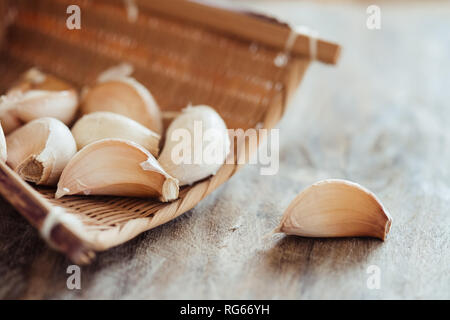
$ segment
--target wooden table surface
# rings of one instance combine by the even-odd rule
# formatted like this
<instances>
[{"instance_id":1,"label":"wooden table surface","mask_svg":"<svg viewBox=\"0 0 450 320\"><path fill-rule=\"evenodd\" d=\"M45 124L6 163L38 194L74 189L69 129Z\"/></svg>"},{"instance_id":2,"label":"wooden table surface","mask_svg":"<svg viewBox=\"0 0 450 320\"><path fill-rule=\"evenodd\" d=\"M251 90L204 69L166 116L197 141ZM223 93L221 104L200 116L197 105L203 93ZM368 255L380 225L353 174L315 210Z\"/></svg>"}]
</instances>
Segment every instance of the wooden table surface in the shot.
<instances>
[{"instance_id":1,"label":"wooden table surface","mask_svg":"<svg viewBox=\"0 0 450 320\"><path fill-rule=\"evenodd\" d=\"M367 4L355 3L336 5L332 2L310 3L278 2L248 2L252 6L275 13L294 23L304 24L320 30L325 37L338 41L344 48L339 65L335 68L315 63L309 68L302 85L280 125L280 167L277 176L260 176L258 165L247 166L193 210L166 225L145 233L126 244L100 254L93 264L81 269L81 290L69 290L66 286L68 260L48 248L35 230L4 201L0 199L0 298L148 298L203 299L207 298L246 299L403 298L420 299L427 298L450 299L450 87L450 6L448 2L406 4L381 1L382 30L369 30L365 27ZM386 242L373 239L311 239L295 237L264 238L277 224L285 208L301 189L323 178L344 178L360 183L375 192L393 216L393 226ZM368 289L368 268L373 264L380 269L380 289Z\"/></svg>"}]
</instances>

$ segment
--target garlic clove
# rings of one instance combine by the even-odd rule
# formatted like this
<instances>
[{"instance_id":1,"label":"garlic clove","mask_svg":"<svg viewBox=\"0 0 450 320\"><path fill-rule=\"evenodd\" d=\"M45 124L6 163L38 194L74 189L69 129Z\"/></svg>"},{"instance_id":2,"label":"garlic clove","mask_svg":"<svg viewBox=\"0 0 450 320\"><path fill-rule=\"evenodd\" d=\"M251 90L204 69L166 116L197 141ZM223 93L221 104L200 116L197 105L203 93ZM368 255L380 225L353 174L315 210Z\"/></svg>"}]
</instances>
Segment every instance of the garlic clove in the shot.
<instances>
[{"instance_id":1,"label":"garlic clove","mask_svg":"<svg viewBox=\"0 0 450 320\"><path fill-rule=\"evenodd\" d=\"M143 197L156 197L165 202L178 198L179 189L177 180L168 175L161 167L154 157L144 148L133 142L121 139L104 139L92 143L84 147L73 157L62 173L55 197L59 198L65 195L83 194Z\"/></svg>"},{"instance_id":2,"label":"garlic clove","mask_svg":"<svg viewBox=\"0 0 450 320\"><path fill-rule=\"evenodd\" d=\"M95 112L83 116L82 118L78 120L72 128L72 133L77 143L78 150L95 141L108 138L117 138L131 141L136 143L149 150L152 155L157 156L159 152L159 146L160 136L137 122L122 115L110 112Z\"/></svg>"},{"instance_id":3,"label":"garlic clove","mask_svg":"<svg viewBox=\"0 0 450 320\"><path fill-rule=\"evenodd\" d=\"M16 85L9 89L7 96L10 96L14 103L10 104L10 108L14 110L14 115L21 124L43 117L51 117L60 120L67 125L71 124L75 117L78 105L78 94L74 87L59 78L46 74L35 68L32 68L25 73Z\"/></svg>"},{"instance_id":4,"label":"garlic clove","mask_svg":"<svg viewBox=\"0 0 450 320\"><path fill-rule=\"evenodd\" d=\"M16 111L15 106L17 102L21 100L22 94L19 92L14 92L6 95L0 96L0 119L5 134L8 134L23 125L23 122L19 118Z\"/></svg>"},{"instance_id":5,"label":"garlic clove","mask_svg":"<svg viewBox=\"0 0 450 320\"><path fill-rule=\"evenodd\" d=\"M318 182L307 188L296 197L285 212L279 226L275 231L288 234L309 237L348 237L363 236L374 237L384 240L390 229L392 220L389 214L374 194L358 184L343 180L331 179Z\"/></svg>"},{"instance_id":6,"label":"garlic clove","mask_svg":"<svg viewBox=\"0 0 450 320\"><path fill-rule=\"evenodd\" d=\"M15 105L17 117L24 122L29 122L35 119L46 117L51 117L59 120L68 125L72 122L76 114L78 103L78 96L75 90L54 91L36 90L31 90L24 93L19 101Z\"/></svg>"},{"instance_id":7,"label":"garlic clove","mask_svg":"<svg viewBox=\"0 0 450 320\"><path fill-rule=\"evenodd\" d=\"M1 123L0 124L0 161L5 162L6 162L7 158L7 148L5 136L3 130Z\"/></svg>"},{"instance_id":8,"label":"garlic clove","mask_svg":"<svg viewBox=\"0 0 450 320\"><path fill-rule=\"evenodd\" d=\"M128 117L140 123L158 134L162 134L163 126L161 113L157 104L150 92L141 84L133 78L124 76L114 78L108 77L103 81L98 83L94 86L86 91L83 97L81 108L82 115L98 111L108 111L120 114Z\"/></svg>"},{"instance_id":9,"label":"garlic clove","mask_svg":"<svg viewBox=\"0 0 450 320\"><path fill-rule=\"evenodd\" d=\"M24 180L33 182L39 185L56 185L60 175L66 165L76 152L76 143L68 127L60 121L56 119L47 117L34 120L21 127L6 137L7 148L8 152L7 160L7 164L21 176Z\"/></svg>"},{"instance_id":10,"label":"garlic clove","mask_svg":"<svg viewBox=\"0 0 450 320\"><path fill-rule=\"evenodd\" d=\"M189 185L216 173L223 164L230 151L230 140L225 122L215 110L208 106L201 105L196 107L191 106L184 109L181 114L173 120L168 129L166 136L166 142L159 158L162 167L172 176L179 180L180 185ZM183 159L177 159L179 154L179 148L185 143L186 148L185 153L191 155ZM207 150L215 150L215 154L214 159L206 159Z\"/></svg>"}]
</instances>

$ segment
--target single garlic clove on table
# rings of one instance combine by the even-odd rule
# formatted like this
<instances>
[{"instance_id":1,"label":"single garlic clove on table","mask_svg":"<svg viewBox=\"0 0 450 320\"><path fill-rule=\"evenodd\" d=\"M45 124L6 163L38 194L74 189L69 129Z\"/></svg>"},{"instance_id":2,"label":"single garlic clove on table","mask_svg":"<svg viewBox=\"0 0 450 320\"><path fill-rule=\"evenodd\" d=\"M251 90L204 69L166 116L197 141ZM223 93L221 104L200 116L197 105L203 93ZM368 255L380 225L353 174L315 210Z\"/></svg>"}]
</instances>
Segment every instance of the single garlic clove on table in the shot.
<instances>
[{"instance_id":1,"label":"single garlic clove on table","mask_svg":"<svg viewBox=\"0 0 450 320\"><path fill-rule=\"evenodd\" d=\"M83 116L82 118L78 120L72 128L72 133L77 143L78 150L89 144L96 141L108 138L117 138L131 141L136 143L149 150L152 155L158 156L159 148L160 136L137 122L122 115L110 112L95 112Z\"/></svg>"},{"instance_id":2,"label":"single garlic clove on table","mask_svg":"<svg viewBox=\"0 0 450 320\"><path fill-rule=\"evenodd\" d=\"M216 173L223 164L230 151L230 140L225 122L215 110L208 106L200 105L202 106L189 107L185 108L181 114L173 120L167 131L166 138L166 142L159 158L161 165L169 174L179 180L180 185L189 185Z\"/></svg>"},{"instance_id":3,"label":"single garlic clove on table","mask_svg":"<svg viewBox=\"0 0 450 320\"><path fill-rule=\"evenodd\" d=\"M140 83L133 78L124 76L113 78L109 77L105 80L101 81L91 88L87 90L83 97L81 108L82 115L98 111L108 111L126 116L138 122L158 134L162 134L163 126L161 113L157 104L150 92Z\"/></svg>"},{"instance_id":4,"label":"single garlic clove on table","mask_svg":"<svg viewBox=\"0 0 450 320\"><path fill-rule=\"evenodd\" d=\"M7 136L6 140L8 153L7 160L7 164L21 176L25 180L41 185L56 185L57 182L65 166L76 152L76 143L68 127L59 120L52 118L41 118L32 121Z\"/></svg>"},{"instance_id":5,"label":"single garlic clove on table","mask_svg":"<svg viewBox=\"0 0 450 320\"><path fill-rule=\"evenodd\" d=\"M374 194L357 184L343 180L331 179L318 182L302 191L289 206L284 215L279 226L275 231L293 235L308 237L346 237L363 236L374 237L384 240L390 229L392 220L389 214Z\"/></svg>"},{"instance_id":6,"label":"single garlic clove on table","mask_svg":"<svg viewBox=\"0 0 450 320\"><path fill-rule=\"evenodd\" d=\"M165 202L178 198L179 189L177 180L168 175L161 167L154 157L144 148L133 142L120 139L105 139L91 143L79 151L71 160L64 170L59 181L55 197L59 198L65 195L83 194L143 197L156 197Z\"/></svg>"},{"instance_id":7,"label":"single garlic clove on table","mask_svg":"<svg viewBox=\"0 0 450 320\"><path fill-rule=\"evenodd\" d=\"M1 123L0 124L0 161L6 162L7 158L7 148L5 136L3 130Z\"/></svg>"}]
</instances>

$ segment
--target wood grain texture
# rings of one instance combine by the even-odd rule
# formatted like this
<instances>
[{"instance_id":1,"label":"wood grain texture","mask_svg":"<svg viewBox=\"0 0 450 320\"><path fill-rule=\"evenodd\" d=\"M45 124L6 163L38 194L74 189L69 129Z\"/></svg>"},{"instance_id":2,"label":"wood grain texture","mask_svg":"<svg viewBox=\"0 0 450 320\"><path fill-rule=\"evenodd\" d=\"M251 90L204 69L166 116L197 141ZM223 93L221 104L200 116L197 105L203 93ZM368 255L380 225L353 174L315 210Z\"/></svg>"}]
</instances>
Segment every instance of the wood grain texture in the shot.
<instances>
[{"instance_id":1,"label":"wood grain texture","mask_svg":"<svg viewBox=\"0 0 450 320\"><path fill-rule=\"evenodd\" d=\"M188 213L121 246L100 254L94 264L82 269L82 290L69 291L66 286L68 260L47 248L36 232L3 200L0 208L0 298L269 298L301 299L318 298L375 298L450 299L450 136L449 89L450 80L448 54L450 47L450 6L441 2L408 7L382 2L382 30L373 32L365 28L365 5L304 4L276 2L278 4L251 2L252 6L278 13L292 22L320 28L324 34L341 43L344 49L338 67L334 69L316 63L311 66L301 87L280 124L280 172L274 176L260 176L258 166L247 166ZM307 239L295 237L263 238L278 222L285 208L302 188L322 178L344 178L358 182L375 192L395 219L386 243L370 239ZM369 265L378 265L381 271L381 289L369 290L366 285Z\"/></svg>"}]
</instances>

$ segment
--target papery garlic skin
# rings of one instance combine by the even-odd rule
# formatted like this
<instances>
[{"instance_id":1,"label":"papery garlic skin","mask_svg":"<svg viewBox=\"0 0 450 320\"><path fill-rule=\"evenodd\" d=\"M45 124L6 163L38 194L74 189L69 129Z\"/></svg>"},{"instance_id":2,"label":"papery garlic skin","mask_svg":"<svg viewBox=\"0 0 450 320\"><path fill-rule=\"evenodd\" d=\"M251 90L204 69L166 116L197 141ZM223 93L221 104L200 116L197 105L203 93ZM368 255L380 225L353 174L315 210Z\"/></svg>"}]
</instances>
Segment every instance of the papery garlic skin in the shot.
<instances>
[{"instance_id":1,"label":"papery garlic skin","mask_svg":"<svg viewBox=\"0 0 450 320\"><path fill-rule=\"evenodd\" d=\"M211 107L204 105L198 106L191 106L184 109L180 115L173 120L168 129L164 147L158 160L163 168L172 176L179 180L180 186L185 185L190 185L211 175L214 175L224 163L230 151L230 140L227 128L225 123L218 113ZM191 138L189 152L192 156L189 163L179 163L174 157L174 152L181 142L178 139L178 133L185 129ZM204 154L205 148L214 147L220 152L218 159L213 163L209 163L205 161L197 163L195 158L199 151ZM207 142L203 141L201 149L195 144L199 142L198 138L203 139L203 137L195 137L196 124L201 124L201 130L204 134L210 130L215 130L215 140Z\"/></svg>"},{"instance_id":2,"label":"papery garlic skin","mask_svg":"<svg viewBox=\"0 0 450 320\"><path fill-rule=\"evenodd\" d=\"M7 158L7 148L5 136L3 130L1 123L0 124L0 161L5 162L6 162Z\"/></svg>"},{"instance_id":3,"label":"papery garlic skin","mask_svg":"<svg viewBox=\"0 0 450 320\"><path fill-rule=\"evenodd\" d=\"M163 124L160 110L155 100L147 88L133 78L124 76L108 77L104 81L100 81L91 88L86 91L83 97L81 109L82 114L86 114L98 111L106 111L121 114L140 123L156 133L161 135L163 128Z\"/></svg>"},{"instance_id":4,"label":"papery garlic skin","mask_svg":"<svg viewBox=\"0 0 450 320\"><path fill-rule=\"evenodd\" d=\"M148 150L153 155L158 157L160 136L141 124L125 116L109 112L96 112L85 115L76 122L72 128L72 133L77 143L78 150L89 144L96 141L109 138L117 138L131 141L136 143Z\"/></svg>"},{"instance_id":5,"label":"papery garlic skin","mask_svg":"<svg viewBox=\"0 0 450 320\"><path fill-rule=\"evenodd\" d=\"M134 142L121 139L104 139L89 144L80 150L71 160L62 173L55 196L57 198L67 195L81 194L88 195L107 195L141 197L159 198L163 202L177 199L179 190L178 181L166 173L149 151Z\"/></svg>"},{"instance_id":6,"label":"papery garlic skin","mask_svg":"<svg viewBox=\"0 0 450 320\"><path fill-rule=\"evenodd\" d=\"M21 176L25 180L41 185L56 185L61 173L66 165L76 152L76 143L68 127L63 123L56 119L47 117L34 120L21 127L6 137L7 148L8 152L7 160L7 164Z\"/></svg>"},{"instance_id":7,"label":"papery garlic skin","mask_svg":"<svg viewBox=\"0 0 450 320\"><path fill-rule=\"evenodd\" d=\"M97 82L100 83L105 82L119 78L127 77L131 77L134 71L134 66L129 63L125 62L117 65L112 66L109 68L100 73L97 78Z\"/></svg>"},{"instance_id":8,"label":"papery garlic skin","mask_svg":"<svg viewBox=\"0 0 450 320\"><path fill-rule=\"evenodd\" d=\"M276 231L288 234L309 237L349 237L362 236L375 237L384 240L390 229L392 218L374 194L356 183L344 180L334 179L328 179L314 184L304 190L294 199L285 212L279 226Z\"/></svg>"},{"instance_id":9,"label":"papery garlic skin","mask_svg":"<svg viewBox=\"0 0 450 320\"><path fill-rule=\"evenodd\" d=\"M23 93L32 90L39 90L57 92L59 91L74 90L74 86L63 80L55 76L43 72L37 68L33 67L24 73L16 83L8 90L8 94L15 92L21 92Z\"/></svg>"}]
</instances>

